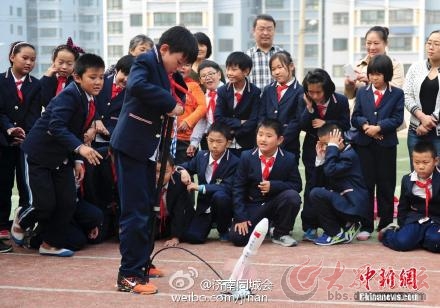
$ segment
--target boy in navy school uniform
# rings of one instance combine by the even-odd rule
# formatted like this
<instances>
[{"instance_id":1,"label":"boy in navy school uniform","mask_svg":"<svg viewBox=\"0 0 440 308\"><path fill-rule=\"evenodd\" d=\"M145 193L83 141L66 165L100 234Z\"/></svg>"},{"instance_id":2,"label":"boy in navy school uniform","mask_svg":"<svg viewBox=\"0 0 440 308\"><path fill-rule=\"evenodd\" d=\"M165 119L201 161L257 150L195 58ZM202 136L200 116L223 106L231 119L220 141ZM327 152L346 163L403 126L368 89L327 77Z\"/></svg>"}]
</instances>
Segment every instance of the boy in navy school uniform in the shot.
<instances>
[{"instance_id":1,"label":"boy in navy school uniform","mask_svg":"<svg viewBox=\"0 0 440 308\"><path fill-rule=\"evenodd\" d=\"M81 181L84 175L84 170L80 156L84 157L92 164L98 164L102 156L92 148L82 143L84 133L92 124L95 112L94 97L102 89L104 72L104 62L99 56L91 54L83 54L75 64L74 84L72 83L50 102L47 108L31 130L22 145L22 149L25 153L28 166L28 177L29 188L32 194L32 202L28 208L18 208L13 223L11 234L16 244L23 244L25 232L32 229L37 221L42 230L42 243L39 249L40 254L65 257L72 256L74 252L65 248L66 227L71 221L75 208L76 192L75 181Z\"/></svg>"},{"instance_id":2,"label":"boy in navy school uniform","mask_svg":"<svg viewBox=\"0 0 440 308\"><path fill-rule=\"evenodd\" d=\"M192 160L181 165L178 169L181 173L183 182L188 186L188 191L198 191L197 206L192 220L185 233L185 240L191 243L201 243L205 242L211 228L212 222L216 222L220 240L224 241L228 240L228 234L232 221L233 212L232 201L232 183L238 162L238 158L229 151L228 147L232 139L229 127L221 123L216 122L208 129L207 140L209 151L201 150ZM191 182L191 175L197 174L198 184Z\"/></svg>"},{"instance_id":3,"label":"boy in navy school uniform","mask_svg":"<svg viewBox=\"0 0 440 308\"><path fill-rule=\"evenodd\" d=\"M343 131L350 129L350 117L348 99L341 94L335 92L336 87L328 73L322 69L315 69L306 74L303 82L304 92L301 103L303 106L303 111L300 118L300 123L301 127L306 133L303 143L303 151L302 160L305 167L306 184L305 184L303 209L301 213L301 220L304 233L303 240L313 241L317 238L318 216L318 210L310 203L309 196L311 190L316 184L314 181L315 173L316 145L318 141L318 136L317 132L319 128L326 124L335 124Z\"/></svg>"},{"instance_id":4,"label":"boy in navy school uniform","mask_svg":"<svg viewBox=\"0 0 440 308\"><path fill-rule=\"evenodd\" d=\"M193 209L193 198L187 190L186 185L182 182L180 173L176 171L175 163L169 155L164 177L163 186L159 197L160 201L158 202L159 206L154 208L156 215L156 223L155 240L159 239L170 238L163 243L165 247L177 246L181 242L185 240L185 236L184 235L192 215ZM160 172L161 163L159 161L156 165L156 181L158 180Z\"/></svg>"},{"instance_id":5,"label":"boy in navy school uniform","mask_svg":"<svg viewBox=\"0 0 440 308\"><path fill-rule=\"evenodd\" d=\"M286 51L279 51L271 56L269 63L274 81L264 88L260 104L259 117L259 121L268 118L279 120L283 126L283 136L284 140L281 146L284 149L294 154L298 165L300 154L300 145L299 136L301 129L299 121L301 113L303 88L295 76L295 67L291 55Z\"/></svg>"},{"instance_id":6,"label":"boy in navy school uniform","mask_svg":"<svg viewBox=\"0 0 440 308\"><path fill-rule=\"evenodd\" d=\"M9 230L11 225L9 220L11 209L11 197L15 178L16 180L19 196L19 206L27 206L30 199L30 194L26 186L25 179L25 169L24 154L20 147L20 145L26 137L36 120L40 117L42 108L40 100L41 89L40 82L30 74L35 64L36 54L34 46L26 42L19 41L12 44L9 53L9 59L11 66L5 73L0 74L0 238L1 240L10 238ZM12 246L7 245L11 251Z\"/></svg>"},{"instance_id":7,"label":"boy in navy school uniform","mask_svg":"<svg viewBox=\"0 0 440 308\"><path fill-rule=\"evenodd\" d=\"M92 143L92 147L96 149L104 158L99 165L95 166L85 163L86 171L84 181L84 198L104 211L104 235L111 236L118 233L118 219L119 215L117 190L116 185L112 159L109 153L109 141L118 120L124 99L127 80L130 70L135 58L131 55L125 55L119 59L115 66L115 73L105 77L103 88L96 98L97 99L96 110L97 115L96 126L96 136Z\"/></svg>"},{"instance_id":8,"label":"boy in navy school uniform","mask_svg":"<svg viewBox=\"0 0 440 308\"><path fill-rule=\"evenodd\" d=\"M111 138L110 143L114 151L121 211L120 222L120 250L122 257L117 280L118 290L145 294L153 294L157 292L156 286L149 282L146 271L150 266L150 256L154 241L152 237L153 203L155 199L156 184L155 177L156 172L155 163L157 151L161 138L161 132L164 115L177 116L183 114L183 106L175 101L184 99L185 94L176 90L176 83L185 88L185 84L180 74L176 73L179 67L186 63L191 63L195 61L197 56L197 42L193 35L185 27L175 26L164 32L159 40L159 44L149 51L138 56L133 65L129 75L124 103L116 126Z\"/></svg>"},{"instance_id":9,"label":"boy in navy school uniform","mask_svg":"<svg viewBox=\"0 0 440 308\"><path fill-rule=\"evenodd\" d=\"M225 85L219 88L217 92L217 101L214 116L215 120L228 125L233 133L234 139L229 147L232 153L238 156L244 150L252 149L255 145L255 132L257 125L261 90L254 85L247 78L252 68L252 60L249 56L242 52L233 52L227 57L226 64L226 72L229 82Z\"/></svg>"},{"instance_id":10,"label":"boy in navy school uniform","mask_svg":"<svg viewBox=\"0 0 440 308\"><path fill-rule=\"evenodd\" d=\"M317 176L316 187L312 188L310 195L310 202L317 213L320 227L324 229L324 233L319 237L314 240L315 244L324 246L351 242L359 231L361 226L359 220L367 215L368 192L363 179L360 161L356 153L350 145L346 145L342 137L342 131L334 124L326 124L317 130L319 140L316 145L316 156Z\"/></svg>"},{"instance_id":11,"label":"boy in navy school uniform","mask_svg":"<svg viewBox=\"0 0 440 308\"><path fill-rule=\"evenodd\" d=\"M265 119L258 125L257 136L257 148L243 152L238 165L233 188L234 223L230 233L230 239L237 247L246 245L254 227L263 218L268 218L273 228L271 232L272 242L284 246L296 246L297 242L288 233L292 231L295 220L300 208L301 200L299 193L302 187L301 179L294 154L283 150L279 148L283 141L281 123L274 119Z\"/></svg>"},{"instance_id":12,"label":"boy in navy school uniform","mask_svg":"<svg viewBox=\"0 0 440 308\"><path fill-rule=\"evenodd\" d=\"M437 151L431 142L420 142L413 148L412 157L414 172L403 176L401 183L401 192L398 209L398 226L391 224L381 230L378 235L378 239L386 246L397 251L409 251L421 247L431 252L440 253L440 172L437 166L439 160Z\"/></svg>"},{"instance_id":13,"label":"boy in navy school uniform","mask_svg":"<svg viewBox=\"0 0 440 308\"><path fill-rule=\"evenodd\" d=\"M367 72L370 84L357 90L356 101L350 123L359 131L353 141L354 147L360 158L364 177L370 196L368 205L369 211L368 217L362 221L363 225L361 231L357 236L357 240L368 240L374 230L374 198L376 194L378 213L380 220L377 227L378 231L393 222L394 204L394 195L396 183L396 166L398 138L396 130L402 123L404 119L404 94L402 90L389 84L393 76L393 63L387 55L376 55L370 61L367 68Z\"/></svg>"}]
</instances>

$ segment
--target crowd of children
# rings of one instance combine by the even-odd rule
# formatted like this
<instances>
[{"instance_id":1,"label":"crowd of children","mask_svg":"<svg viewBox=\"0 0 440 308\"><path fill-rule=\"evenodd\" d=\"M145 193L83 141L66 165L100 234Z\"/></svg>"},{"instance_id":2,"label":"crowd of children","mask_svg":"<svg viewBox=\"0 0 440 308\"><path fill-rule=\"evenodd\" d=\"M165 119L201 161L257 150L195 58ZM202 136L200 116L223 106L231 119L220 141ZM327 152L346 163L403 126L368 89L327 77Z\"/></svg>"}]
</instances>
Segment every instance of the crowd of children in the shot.
<instances>
[{"instance_id":1,"label":"crowd of children","mask_svg":"<svg viewBox=\"0 0 440 308\"><path fill-rule=\"evenodd\" d=\"M0 78L0 252L13 250L6 240L10 238L19 245L37 248L42 255L68 257L87 243L98 243L112 236L119 237L122 258L117 280L118 290L147 294L158 292L148 277L163 275L149 262L155 239L165 239L165 246L177 246L180 242L204 243L213 227L217 229L220 241L229 241L238 246L245 246L255 225L263 218L269 218L271 242L288 247L298 244L291 231L302 205L301 217L304 240L323 246L369 239L375 228L373 213L376 199L380 220L377 226L379 240L392 249L406 251L420 246L435 252L440 252L440 212L437 208L439 184L437 149L432 142L422 141L413 145L411 156L413 172L402 179L398 225L393 225L394 194L396 182L397 130L402 123L405 97L404 92L390 83L393 77L393 62L387 55L379 54L369 59L366 71L369 82L355 91L356 102L351 116L347 97L338 93L330 76L323 68L309 71L302 82L296 79L294 61L287 51L279 50L270 57L269 66L272 81L260 89L248 79L254 65L252 58L242 51L232 52L225 62L227 82L223 83L220 65L201 56L197 46L209 57L212 46L201 33L194 35L181 25L166 30L155 46L144 36L136 36L129 54L124 56L105 74L103 58L85 52L70 40L54 49L51 66L40 80L30 75L37 58L35 47L26 42L13 42L9 53L10 67ZM159 148L164 142L164 123L174 120L170 153L160 178ZM19 201L13 221L9 222L14 181L18 187ZM299 170L300 157L305 167L305 179L301 178ZM300 153L300 132L306 132Z\"/></svg>"}]
</instances>

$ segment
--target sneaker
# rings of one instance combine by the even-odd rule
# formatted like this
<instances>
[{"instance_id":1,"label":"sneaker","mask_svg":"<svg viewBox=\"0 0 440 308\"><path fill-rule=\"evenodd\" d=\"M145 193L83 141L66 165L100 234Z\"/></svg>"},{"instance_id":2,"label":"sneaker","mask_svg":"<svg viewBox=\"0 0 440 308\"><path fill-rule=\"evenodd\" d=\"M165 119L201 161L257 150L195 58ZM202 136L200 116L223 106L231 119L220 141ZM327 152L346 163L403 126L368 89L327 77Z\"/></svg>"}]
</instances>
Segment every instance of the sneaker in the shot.
<instances>
[{"instance_id":1,"label":"sneaker","mask_svg":"<svg viewBox=\"0 0 440 308\"><path fill-rule=\"evenodd\" d=\"M361 223L359 222L355 222L345 228L346 242L344 243L350 243L356 236L359 232L361 228Z\"/></svg>"},{"instance_id":2,"label":"sneaker","mask_svg":"<svg viewBox=\"0 0 440 308\"><path fill-rule=\"evenodd\" d=\"M6 230L1 230L0 233L0 240L9 240L10 238L10 233L9 231L5 229Z\"/></svg>"},{"instance_id":3,"label":"sneaker","mask_svg":"<svg viewBox=\"0 0 440 308\"><path fill-rule=\"evenodd\" d=\"M317 229L310 228L306 230L303 236L303 241L309 241L313 242L318 238Z\"/></svg>"},{"instance_id":4,"label":"sneaker","mask_svg":"<svg viewBox=\"0 0 440 308\"><path fill-rule=\"evenodd\" d=\"M12 245L6 243L2 240L0 240L0 253L4 253L11 252L12 250Z\"/></svg>"},{"instance_id":5,"label":"sneaker","mask_svg":"<svg viewBox=\"0 0 440 308\"><path fill-rule=\"evenodd\" d=\"M314 242L316 245L325 246L333 245L346 242L347 241L345 233L342 229L341 232L333 237L325 234L323 234L314 241L316 242Z\"/></svg>"},{"instance_id":6,"label":"sneaker","mask_svg":"<svg viewBox=\"0 0 440 308\"><path fill-rule=\"evenodd\" d=\"M24 241L25 232L20 226L18 220L19 222L19 220L18 216L21 209L21 207L17 207L14 214L14 218L11 229L11 237L14 242L18 245L20 246L23 245Z\"/></svg>"},{"instance_id":7,"label":"sneaker","mask_svg":"<svg viewBox=\"0 0 440 308\"><path fill-rule=\"evenodd\" d=\"M118 273L117 286L118 291L127 292L129 292L146 295L158 293L157 287L151 283L147 283L144 279L137 277L125 277Z\"/></svg>"},{"instance_id":8,"label":"sneaker","mask_svg":"<svg viewBox=\"0 0 440 308\"><path fill-rule=\"evenodd\" d=\"M50 256L65 257L70 257L74 255L74 251L67 249L63 249L65 248L58 249L54 247L49 248L45 248L42 246L40 246L39 249L39 253L42 255Z\"/></svg>"},{"instance_id":9,"label":"sneaker","mask_svg":"<svg viewBox=\"0 0 440 308\"><path fill-rule=\"evenodd\" d=\"M272 237L272 242L276 244L278 244L282 246L287 247L297 246L297 241L289 235L282 235L284 236L276 237Z\"/></svg>"},{"instance_id":10,"label":"sneaker","mask_svg":"<svg viewBox=\"0 0 440 308\"><path fill-rule=\"evenodd\" d=\"M361 232L357 234L356 239L360 241L364 241L368 240L371 236L371 233L367 231L361 231Z\"/></svg>"},{"instance_id":11,"label":"sneaker","mask_svg":"<svg viewBox=\"0 0 440 308\"><path fill-rule=\"evenodd\" d=\"M381 243L382 242L384 234L387 232L385 231L392 230L394 232L396 232L399 228L399 226L393 223L390 224L384 228L381 229L378 233L378 239Z\"/></svg>"},{"instance_id":12,"label":"sneaker","mask_svg":"<svg viewBox=\"0 0 440 308\"><path fill-rule=\"evenodd\" d=\"M146 275L150 278L159 278L164 276L164 272L161 270L157 268L152 264L151 263L148 274L146 271Z\"/></svg>"}]
</instances>

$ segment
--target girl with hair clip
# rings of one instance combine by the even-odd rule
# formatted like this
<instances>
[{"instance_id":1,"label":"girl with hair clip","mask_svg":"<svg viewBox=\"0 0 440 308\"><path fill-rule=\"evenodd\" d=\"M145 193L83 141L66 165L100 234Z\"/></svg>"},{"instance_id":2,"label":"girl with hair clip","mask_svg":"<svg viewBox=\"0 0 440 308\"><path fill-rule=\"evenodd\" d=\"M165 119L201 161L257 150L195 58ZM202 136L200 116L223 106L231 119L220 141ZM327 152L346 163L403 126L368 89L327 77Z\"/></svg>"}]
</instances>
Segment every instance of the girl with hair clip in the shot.
<instances>
[{"instance_id":1,"label":"girl with hair clip","mask_svg":"<svg viewBox=\"0 0 440 308\"><path fill-rule=\"evenodd\" d=\"M8 56L11 66L8 70L0 75L0 195L0 239L5 239L9 238L9 219L11 208L11 201L12 191L15 177L19 194L19 206L27 207L29 203L30 193L27 189L25 183L25 165L24 155L20 148L20 146L29 131L41 114L42 108L40 94L41 89L39 80L29 74L34 68L36 57L35 46L23 41L19 41L11 44L10 50Z\"/></svg>"},{"instance_id":2,"label":"girl with hair clip","mask_svg":"<svg viewBox=\"0 0 440 308\"><path fill-rule=\"evenodd\" d=\"M396 165L398 140L396 130L402 123L404 119L404 95L402 90L391 85L393 74L393 62L387 55L380 54L373 57L368 64L367 72L370 85L358 89L351 121L352 126L360 132L354 138L353 145L361 161L362 170L369 194L367 219L363 219L361 231L357 236L357 240L368 240L374 230L374 197L376 194L378 213L380 219L377 230L381 229L393 222L394 204L394 194L396 183Z\"/></svg>"},{"instance_id":3,"label":"girl with hair clip","mask_svg":"<svg viewBox=\"0 0 440 308\"><path fill-rule=\"evenodd\" d=\"M300 121L301 129L305 131L306 135L303 144L303 151L302 160L305 167L306 182L304 194L304 205L301 215L304 233L303 240L314 241L317 237L317 230L319 223L316 209L314 205L310 203L309 196L311 189L317 185L315 175L316 146L318 141L317 130L325 124L332 124L336 125L343 131L350 129L350 116L348 100L344 95L335 92L335 85L326 71L318 68L308 72L303 81L304 92L302 106L306 105L300 117Z\"/></svg>"},{"instance_id":4,"label":"girl with hair clip","mask_svg":"<svg viewBox=\"0 0 440 308\"><path fill-rule=\"evenodd\" d=\"M298 108L303 94L303 88L295 76L295 67L291 55L286 51L280 51L273 54L269 61L269 65L274 81L265 87L261 99L259 117L259 122L265 119L276 119L281 122L283 129L284 142L281 147L288 151L294 153L297 164L299 163L300 149L299 135L300 131Z\"/></svg>"},{"instance_id":5,"label":"girl with hair clip","mask_svg":"<svg viewBox=\"0 0 440 308\"><path fill-rule=\"evenodd\" d=\"M50 101L50 100L61 92L73 79L72 74L75 61L77 60L80 54L84 53L84 50L80 47L73 44L71 37L69 37L66 44L58 45L53 51L52 60L52 64L40 80L42 90L41 92L42 104L45 108Z\"/></svg>"},{"instance_id":6,"label":"girl with hair clip","mask_svg":"<svg viewBox=\"0 0 440 308\"><path fill-rule=\"evenodd\" d=\"M348 75L345 80L345 88L344 93L348 99L352 99L356 97L357 88L368 85L369 82L367 74L367 67L372 57L379 54L386 54L388 43L389 30L387 27L377 26L373 26L366 32L365 39L365 46L367 55L356 64L354 68L356 78L352 79ZM393 76L390 82L392 86L402 88L404 81L404 71L403 64L398 62L394 59L392 59L393 69Z\"/></svg>"}]
</instances>

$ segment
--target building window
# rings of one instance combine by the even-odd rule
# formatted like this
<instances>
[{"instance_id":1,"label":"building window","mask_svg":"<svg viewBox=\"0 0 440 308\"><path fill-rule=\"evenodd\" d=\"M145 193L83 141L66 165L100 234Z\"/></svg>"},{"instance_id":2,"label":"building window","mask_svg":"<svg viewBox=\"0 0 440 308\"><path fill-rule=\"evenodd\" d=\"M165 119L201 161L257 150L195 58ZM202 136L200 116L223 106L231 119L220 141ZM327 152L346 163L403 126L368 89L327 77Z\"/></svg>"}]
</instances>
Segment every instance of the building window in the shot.
<instances>
[{"instance_id":1,"label":"building window","mask_svg":"<svg viewBox=\"0 0 440 308\"><path fill-rule=\"evenodd\" d=\"M349 21L349 17L348 13L344 12L336 12L334 13L333 14L333 24L336 25L347 25Z\"/></svg>"},{"instance_id":2,"label":"building window","mask_svg":"<svg viewBox=\"0 0 440 308\"><path fill-rule=\"evenodd\" d=\"M10 24L10 34L14 34L14 25L12 24Z\"/></svg>"},{"instance_id":3,"label":"building window","mask_svg":"<svg viewBox=\"0 0 440 308\"><path fill-rule=\"evenodd\" d=\"M346 51L348 48L348 39L333 39L333 51Z\"/></svg>"},{"instance_id":4,"label":"building window","mask_svg":"<svg viewBox=\"0 0 440 308\"><path fill-rule=\"evenodd\" d=\"M40 49L40 54L43 55L52 55L53 51L54 50L56 46L41 46Z\"/></svg>"},{"instance_id":5,"label":"building window","mask_svg":"<svg viewBox=\"0 0 440 308\"><path fill-rule=\"evenodd\" d=\"M306 58L318 57L318 45L314 44L306 44L304 47L304 54Z\"/></svg>"},{"instance_id":6,"label":"building window","mask_svg":"<svg viewBox=\"0 0 440 308\"><path fill-rule=\"evenodd\" d=\"M123 53L123 46L119 45L109 45L108 48L108 53L109 57L119 58L122 57Z\"/></svg>"},{"instance_id":7,"label":"building window","mask_svg":"<svg viewBox=\"0 0 440 308\"><path fill-rule=\"evenodd\" d=\"M202 12L189 12L185 13L181 13L180 16L180 20L183 25L188 26L202 26L203 24L203 19Z\"/></svg>"},{"instance_id":8,"label":"building window","mask_svg":"<svg viewBox=\"0 0 440 308\"><path fill-rule=\"evenodd\" d=\"M93 23L95 19L95 16L93 15L81 15L83 14L79 15L78 19L80 23Z\"/></svg>"},{"instance_id":9,"label":"building window","mask_svg":"<svg viewBox=\"0 0 440 308\"><path fill-rule=\"evenodd\" d=\"M317 0L306 0L306 1L305 5L306 9L318 9L319 7L319 2L321 1Z\"/></svg>"},{"instance_id":10,"label":"building window","mask_svg":"<svg viewBox=\"0 0 440 308\"><path fill-rule=\"evenodd\" d=\"M344 71L343 65L333 65L332 72L332 76L336 78L341 78L345 76Z\"/></svg>"},{"instance_id":11,"label":"building window","mask_svg":"<svg viewBox=\"0 0 440 308\"><path fill-rule=\"evenodd\" d=\"M93 6L94 4L94 0L79 0L79 6Z\"/></svg>"},{"instance_id":12,"label":"building window","mask_svg":"<svg viewBox=\"0 0 440 308\"><path fill-rule=\"evenodd\" d=\"M222 52L232 52L233 50L233 40L231 39L219 39L218 41L219 51Z\"/></svg>"},{"instance_id":13,"label":"building window","mask_svg":"<svg viewBox=\"0 0 440 308\"><path fill-rule=\"evenodd\" d=\"M276 29L277 33L281 34L285 34L285 29L289 29L288 26L286 28L286 24L288 24L288 21L282 20L277 20L276 23Z\"/></svg>"},{"instance_id":14,"label":"building window","mask_svg":"<svg viewBox=\"0 0 440 308\"><path fill-rule=\"evenodd\" d=\"M123 30L123 23L121 22L108 22L108 33L111 34L122 34Z\"/></svg>"},{"instance_id":15,"label":"building window","mask_svg":"<svg viewBox=\"0 0 440 308\"><path fill-rule=\"evenodd\" d=\"M95 39L95 35L94 32L81 31L80 30L79 35L80 40L93 40Z\"/></svg>"},{"instance_id":16,"label":"building window","mask_svg":"<svg viewBox=\"0 0 440 308\"><path fill-rule=\"evenodd\" d=\"M383 10L362 10L361 13L360 20L361 24L377 24L384 23L384 19L385 11Z\"/></svg>"},{"instance_id":17,"label":"building window","mask_svg":"<svg viewBox=\"0 0 440 308\"><path fill-rule=\"evenodd\" d=\"M118 9L122 9L122 0L108 0L107 4L107 8L111 10L114 9L114 10Z\"/></svg>"},{"instance_id":18,"label":"building window","mask_svg":"<svg viewBox=\"0 0 440 308\"><path fill-rule=\"evenodd\" d=\"M17 26L17 35L23 35L23 27L21 26Z\"/></svg>"},{"instance_id":19,"label":"building window","mask_svg":"<svg viewBox=\"0 0 440 308\"><path fill-rule=\"evenodd\" d=\"M305 21L305 33L313 33L318 31L319 25L319 21L315 19L310 19Z\"/></svg>"},{"instance_id":20,"label":"building window","mask_svg":"<svg viewBox=\"0 0 440 308\"><path fill-rule=\"evenodd\" d=\"M55 28L40 28L39 31L39 36L41 37L50 38L57 37L57 29Z\"/></svg>"},{"instance_id":21,"label":"building window","mask_svg":"<svg viewBox=\"0 0 440 308\"><path fill-rule=\"evenodd\" d=\"M19 7L17 9L17 15L18 17L22 17L22 9L23 8Z\"/></svg>"},{"instance_id":22,"label":"building window","mask_svg":"<svg viewBox=\"0 0 440 308\"><path fill-rule=\"evenodd\" d=\"M39 13L40 18L43 19L55 19L56 15L56 11L54 10L40 10Z\"/></svg>"},{"instance_id":23,"label":"building window","mask_svg":"<svg viewBox=\"0 0 440 308\"><path fill-rule=\"evenodd\" d=\"M395 23L412 23L413 19L413 10L411 9L402 9L398 10L390 10L389 12L389 16L390 22Z\"/></svg>"},{"instance_id":24,"label":"building window","mask_svg":"<svg viewBox=\"0 0 440 308\"><path fill-rule=\"evenodd\" d=\"M266 8L283 8L284 6L284 1L282 0L266 0Z\"/></svg>"},{"instance_id":25,"label":"building window","mask_svg":"<svg viewBox=\"0 0 440 308\"><path fill-rule=\"evenodd\" d=\"M410 37L394 37L390 40L389 41L389 46L391 51L411 51L412 49L412 38Z\"/></svg>"},{"instance_id":26,"label":"building window","mask_svg":"<svg viewBox=\"0 0 440 308\"><path fill-rule=\"evenodd\" d=\"M218 26L233 26L233 14L229 13L219 13L218 16Z\"/></svg>"},{"instance_id":27,"label":"building window","mask_svg":"<svg viewBox=\"0 0 440 308\"><path fill-rule=\"evenodd\" d=\"M10 5L9 10L10 16L13 16L13 7L11 6Z\"/></svg>"},{"instance_id":28,"label":"building window","mask_svg":"<svg viewBox=\"0 0 440 308\"><path fill-rule=\"evenodd\" d=\"M440 19L440 10L427 10L426 13L426 23L429 24L437 24Z\"/></svg>"},{"instance_id":29,"label":"building window","mask_svg":"<svg viewBox=\"0 0 440 308\"><path fill-rule=\"evenodd\" d=\"M162 12L158 13L154 13L154 26L174 26L176 23L176 15L175 13L171 13Z\"/></svg>"},{"instance_id":30,"label":"building window","mask_svg":"<svg viewBox=\"0 0 440 308\"><path fill-rule=\"evenodd\" d=\"M142 18L142 14L130 14L130 26L134 27L138 26L136 27L142 26L142 22L143 22Z\"/></svg>"}]
</instances>

